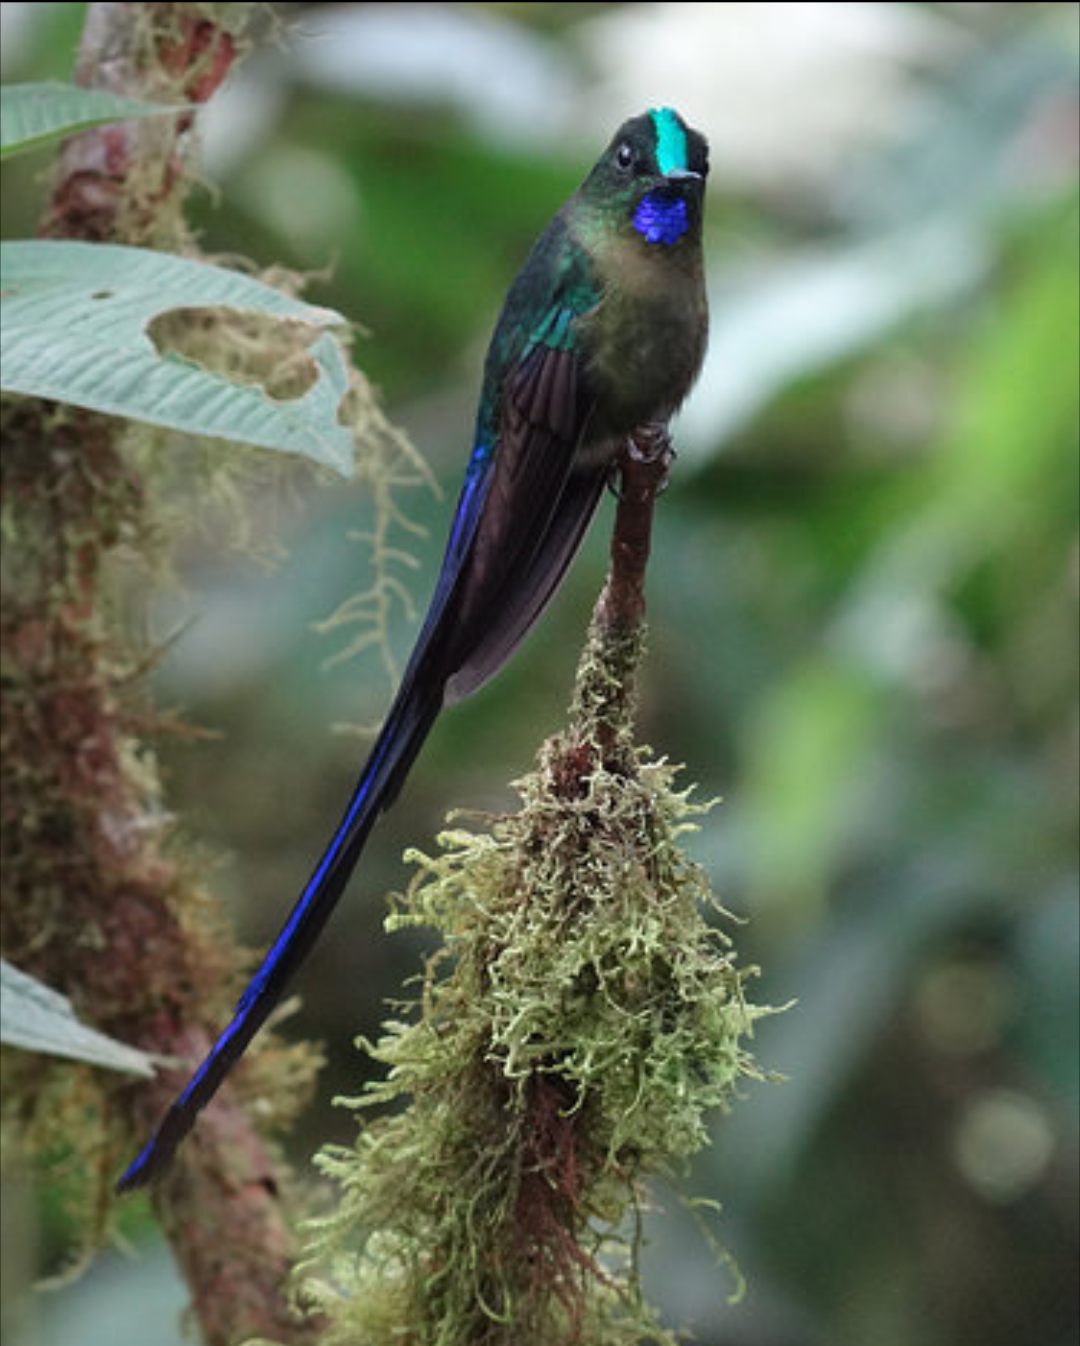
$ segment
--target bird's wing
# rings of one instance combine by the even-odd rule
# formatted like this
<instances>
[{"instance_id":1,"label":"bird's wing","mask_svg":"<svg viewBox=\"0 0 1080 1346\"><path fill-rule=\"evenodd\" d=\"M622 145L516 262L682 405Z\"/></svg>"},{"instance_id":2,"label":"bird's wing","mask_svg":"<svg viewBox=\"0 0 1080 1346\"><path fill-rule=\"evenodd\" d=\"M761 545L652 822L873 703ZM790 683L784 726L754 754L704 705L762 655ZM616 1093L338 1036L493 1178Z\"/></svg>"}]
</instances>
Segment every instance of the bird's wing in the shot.
<instances>
[{"instance_id":1,"label":"bird's wing","mask_svg":"<svg viewBox=\"0 0 1080 1346\"><path fill-rule=\"evenodd\" d=\"M584 474L574 464L591 410L583 357L572 349L537 342L509 376L504 385L498 443L480 514L448 608L451 621L445 664L447 700L459 700L496 673L543 610L575 552L598 501L606 470L602 465Z\"/></svg>"},{"instance_id":2,"label":"bird's wing","mask_svg":"<svg viewBox=\"0 0 1080 1346\"><path fill-rule=\"evenodd\" d=\"M557 508L529 563L517 574L501 603L497 619L490 622L470 653L448 681L447 702L456 702L471 694L497 673L531 629L556 591L583 538L603 490L607 470L585 472L571 471L564 484Z\"/></svg>"}]
</instances>

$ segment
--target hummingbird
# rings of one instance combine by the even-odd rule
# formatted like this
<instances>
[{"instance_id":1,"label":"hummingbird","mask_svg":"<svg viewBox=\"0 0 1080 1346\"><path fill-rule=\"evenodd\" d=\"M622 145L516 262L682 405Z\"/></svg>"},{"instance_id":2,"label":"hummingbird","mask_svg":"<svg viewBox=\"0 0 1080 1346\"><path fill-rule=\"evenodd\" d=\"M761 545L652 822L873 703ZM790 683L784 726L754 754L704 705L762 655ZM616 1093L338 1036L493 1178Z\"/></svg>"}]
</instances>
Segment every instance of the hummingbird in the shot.
<instances>
[{"instance_id":1,"label":"hummingbird","mask_svg":"<svg viewBox=\"0 0 1080 1346\"><path fill-rule=\"evenodd\" d=\"M321 932L353 873L375 821L394 801L439 712L477 690L502 667L548 604L577 550L627 438L640 426L666 422L686 398L700 368L708 335L701 234L708 157L707 140L667 106L624 121L591 171L537 240L507 294L487 352L473 444L432 599L394 700L336 829L278 936L236 1005L233 1018L116 1187L123 1193L158 1177L280 998Z\"/></svg>"}]
</instances>

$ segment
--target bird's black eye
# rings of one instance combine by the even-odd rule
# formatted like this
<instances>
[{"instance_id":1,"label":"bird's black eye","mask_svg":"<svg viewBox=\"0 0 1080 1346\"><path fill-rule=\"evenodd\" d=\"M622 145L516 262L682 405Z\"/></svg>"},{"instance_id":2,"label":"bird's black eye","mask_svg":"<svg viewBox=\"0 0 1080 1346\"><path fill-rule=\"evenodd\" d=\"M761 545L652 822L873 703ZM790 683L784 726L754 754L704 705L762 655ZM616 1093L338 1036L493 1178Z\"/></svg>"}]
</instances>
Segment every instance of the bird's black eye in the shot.
<instances>
[{"instance_id":1,"label":"bird's black eye","mask_svg":"<svg viewBox=\"0 0 1080 1346\"><path fill-rule=\"evenodd\" d=\"M616 154L616 162L618 167L624 171L628 171L633 168L635 161L635 156L632 146L627 142L623 142L618 147Z\"/></svg>"}]
</instances>

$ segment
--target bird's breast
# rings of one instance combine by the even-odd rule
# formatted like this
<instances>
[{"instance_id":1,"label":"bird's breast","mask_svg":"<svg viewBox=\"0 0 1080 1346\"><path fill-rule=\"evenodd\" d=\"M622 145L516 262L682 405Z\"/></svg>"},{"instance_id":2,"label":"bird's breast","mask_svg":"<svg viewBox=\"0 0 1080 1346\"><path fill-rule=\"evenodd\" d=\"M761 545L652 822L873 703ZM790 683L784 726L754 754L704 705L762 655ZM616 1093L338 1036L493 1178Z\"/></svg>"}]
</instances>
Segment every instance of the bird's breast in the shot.
<instances>
[{"instance_id":1,"label":"bird's breast","mask_svg":"<svg viewBox=\"0 0 1080 1346\"><path fill-rule=\"evenodd\" d=\"M700 265L661 252L662 245L649 245L636 238L620 240L606 251L601 272L602 298L594 310L580 320L583 349L588 353L587 376L595 401L590 440L621 438L646 421L667 420L685 398L696 377L704 355L707 331L707 307Z\"/></svg>"}]
</instances>

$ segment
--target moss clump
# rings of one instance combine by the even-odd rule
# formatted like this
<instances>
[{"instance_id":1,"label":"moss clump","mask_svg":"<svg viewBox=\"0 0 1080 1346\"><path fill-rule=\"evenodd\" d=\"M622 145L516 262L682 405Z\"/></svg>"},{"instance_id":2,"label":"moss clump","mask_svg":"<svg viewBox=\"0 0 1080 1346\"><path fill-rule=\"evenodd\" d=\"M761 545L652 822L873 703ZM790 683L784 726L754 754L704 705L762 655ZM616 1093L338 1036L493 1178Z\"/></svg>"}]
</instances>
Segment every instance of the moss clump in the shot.
<instances>
[{"instance_id":1,"label":"moss clump","mask_svg":"<svg viewBox=\"0 0 1080 1346\"><path fill-rule=\"evenodd\" d=\"M707 1114L730 1104L741 1076L761 1077L743 1043L762 1010L748 1005L729 936L708 916L725 917L702 871L683 852L679 839L707 808L674 788L675 769L633 745L629 676L640 654L640 633L625 638L595 625L581 666L568 729L543 747L537 770L517 786L523 807L477 836L460 828L443 834L437 857L412 853L420 870L389 925L434 927L444 944L428 964L418 1004L368 1050L389 1069L385 1079L344 1105L379 1113L361 1129L355 1147L324 1150L319 1164L342 1188L336 1211L314 1224L300 1298L330 1317L326 1346L551 1346L578 1341L593 1346L673 1342L641 1299L634 1259L644 1181L707 1145Z\"/></svg>"}]
</instances>

